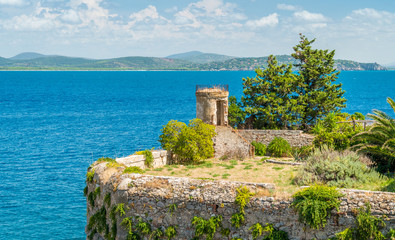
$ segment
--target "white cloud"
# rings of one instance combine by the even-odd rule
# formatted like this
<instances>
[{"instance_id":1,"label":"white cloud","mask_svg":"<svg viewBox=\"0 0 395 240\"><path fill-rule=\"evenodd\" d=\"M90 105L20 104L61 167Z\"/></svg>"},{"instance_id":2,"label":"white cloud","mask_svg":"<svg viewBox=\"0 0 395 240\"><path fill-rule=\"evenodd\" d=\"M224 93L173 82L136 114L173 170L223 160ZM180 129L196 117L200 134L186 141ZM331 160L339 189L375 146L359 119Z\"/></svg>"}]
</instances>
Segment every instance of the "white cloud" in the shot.
<instances>
[{"instance_id":1,"label":"white cloud","mask_svg":"<svg viewBox=\"0 0 395 240\"><path fill-rule=\"evenodd\" d=\"M4 5L17 6L21 6L25 4L24 0L0 0L0 5Z\"/></svg>"},{"instance_id":2,"label":"white cloud","mask_svg":"<svg viewBox=\"0 0 395 240\"><path fill-rule=\"evenodd\" d=\"M362 9L354 10L352 13L355 15L357 15L365 17L374 18L382 18L385 13L386 12L380 12L374 9L368 8L364 8L366 9Z\"/></svg>"},{"instance_id":3,"label":"white cloud","mask_svg":"<svg viewBox=\"0 0 395 240\"><path fill-rule=\"evenodd\" d=\"M61 18L64 22L71 23L79 23L81 20L78 14L75 10L70 9L65 11L64 11L61 17Z\"/></svg>"},{"instance_id":4,"label":"white cloud","mask_svg":"<svg viewBox=\"0 0 395 240\"><path fill-rule=\"evenodd\" d=\"M310 21L318 22L321 21L325 21L329 20L322 14L318 13L312 13L305 10L301 11L298 11L294 13L294 15L297 19L301 20Z\"/></svg>"},{"instance_id":5,"label":"white cloud","mask_svg":"<svg viewBox=\"0 0 395 240\"><path fill-rule=\"evenodd\" d=\"M276 26L279 22L277 13L274 13L267 16L257 20L250 20L246 22L246 26L253 28L266 27L271 27Z\"/></svg>"},{"instance_id":6,"label":"white cloud","mask_svg":"<svg viewBox=\"0 0 395 240\"><path fill-rule=\"evenodd\" d=\"M301 9L298 7L293 5L283 4L277 4L277 8L280 10L295 11Z\"/></svg>"},{"instance_id":7,"label":"white cloud","mask_svg":"<svg viewBox=\"0 0 395 240\"><path fill-rule=\"evenodd\" d=\"M149 5L148 7L138 12L131 14L129 18L136 22L152 19L157 19L160 17L155 6Z\"/></svg>"}]
</instances>

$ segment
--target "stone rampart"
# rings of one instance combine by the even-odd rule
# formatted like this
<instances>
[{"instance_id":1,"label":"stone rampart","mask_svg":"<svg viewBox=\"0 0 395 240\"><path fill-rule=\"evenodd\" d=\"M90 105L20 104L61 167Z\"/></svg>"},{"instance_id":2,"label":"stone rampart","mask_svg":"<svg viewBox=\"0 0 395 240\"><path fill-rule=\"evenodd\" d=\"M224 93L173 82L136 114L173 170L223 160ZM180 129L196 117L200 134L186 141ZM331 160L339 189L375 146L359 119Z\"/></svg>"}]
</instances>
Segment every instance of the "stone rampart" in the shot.
<instances>
[{"instance_id":1,"label":"stone rampart","mask_svg":"<svg viewBox=\"0 0 395 240\"><path fill-rule=\"evenodd\" d=\"M288 141L292 147L299 147L309 145L311 145L314 138L314 136L309 134L304 133L300 130L261 130L247 129L245 130L238 130L238 133L250 142L255 141L260 142L267 145L276 137L281 137Z\"/></svg>"},{"instance_id":2,"label":"stone rampart","mask_svg":"<svg viewBox=\"0 0 395 240\"><path fill-rule=\"evenodd\" d=\"M395 228L395 193L348 190L341 190L345 194L341 201L340 212L334 211L325 228L317 230L310 229L298 221L298 214L290 206L292 199L281 200L270 197L270 192L275 186L271 184L266 184L220 181L212 181L175 177L163 177L135 174L122 174L123 168L116 169L107 167L107 163L94 164L95 173L92 181L87 183L87 219L88 223L86 229L87 239L126 239L128 234L127 223L121 224L126 217L131 218L135 225L139 220L149 223L151 230L160 229L164 230L170 226L174 226L178 234L172 239L193 239L195 229L190 220L195 216L201 217L207 220L211 217L221 215L223 228L229 228L230 232L228 236L221 236L218 228L213 239L230 239L235 238L252 239L250 227L257 222L262 224L271 223L277 228L288 233L290 239L326 239L343 230L347 227L354 226L355 216L355 210L368 201L372 206L372 214L387 215L387 228L383 231L388 231L389 227ZM234 203L237 193L236 189L241 186L246 186L255 194L245 208L245 223L238 229L231 226L230 221L231 216L238 211L238 206ZM144 235L142 239L149 239L149 235Z\"/></svg>"},{"instance_id":3,"label":"stone rampart","mask_svg":"<svg viewBox=\"0 0 395 240\"><path fill-rule=\"evenodd\" d=\"M127 167L133 166L137 166L141 168L141 169L145 169L146 168L145 163L145 155L131 155L129 156L120 158L116 158L116 161L121 164L125 165ZM157 168L165 165L169 163L169 159L168 152L165 150L151 150L154 159L153 162L152 167Z\"/></svg>"}]
</instances>

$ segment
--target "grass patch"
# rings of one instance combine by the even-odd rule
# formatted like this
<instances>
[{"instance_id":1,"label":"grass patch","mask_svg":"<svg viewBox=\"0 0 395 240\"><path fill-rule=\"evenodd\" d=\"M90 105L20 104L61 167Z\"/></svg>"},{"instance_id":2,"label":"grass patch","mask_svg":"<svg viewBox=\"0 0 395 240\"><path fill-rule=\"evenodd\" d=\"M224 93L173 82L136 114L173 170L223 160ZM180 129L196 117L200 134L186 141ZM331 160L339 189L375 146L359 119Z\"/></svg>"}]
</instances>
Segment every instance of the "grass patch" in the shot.
<instances>
[{"instance_id":1,"label":"grass patch","mask_svg":"<svg viewBox=\"0 0 395 240\"><path fill-rule=\"evenodd\" d=\"M237 165L238 165L238 164L237 160L233 160L235 159L231 160L230 159L230 164L234 166Z\"/></svg>"},{"instance_id":2,"label":"grass patch","mask_svg":"<svg viewBox=\"0 0 395 240\"><path fill-rule=\"evenodd\" d=\"M247 165L242 169L247 170L252 169L252 165Z\"/></svg>"},{"instance_id":3,"label":"grass patch","mask_svg":"<svg viewBox=\"0 0 395 240\"><path fill-rule=\"evenodd\" d=\"M283 170L285 168L283 167L273 167L272 169L279 171L279 170Z\"/></svg>"},{"instance_id":4,"label":"grass patch","mask_svg":"<svg viewBox=\"0 0 395 240\"><path fill-rule=\"evenodd\" d=\"M163 170L165 168L157 168L152 170L155 171L159 172Z\"/></svg>"},{"instance_id":5,"label":"grass patch","mask_svg":"<svg viewBox=\"0 0 395 240\"><path fill-rule=\"evenodd\" d=\"M231 175L229 173L225 173L223 174L222 175L222 179L229 179L227 178Z\"/></svg>"},{"instance_id":6,"label":"grass patch","mask_svg":"<svg viewBox=\"0 0 395 240\"><path fill-rule=\"evenodd\" d=\"M125 168L124 172L122 173L136 173L141 174L145 172L139 167L133 166L131 167L129 167Z\"/></svg>"}]
</instances>

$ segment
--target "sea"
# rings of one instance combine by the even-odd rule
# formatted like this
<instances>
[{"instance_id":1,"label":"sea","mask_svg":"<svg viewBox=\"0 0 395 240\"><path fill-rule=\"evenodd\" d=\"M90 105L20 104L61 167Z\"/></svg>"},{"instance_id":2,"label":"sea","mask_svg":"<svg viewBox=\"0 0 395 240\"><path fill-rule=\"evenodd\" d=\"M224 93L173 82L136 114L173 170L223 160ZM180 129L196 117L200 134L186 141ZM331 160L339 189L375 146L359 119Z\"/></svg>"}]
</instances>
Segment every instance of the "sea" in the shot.
<instances>
[{"instance_id":1,"label":"sea","mask_svg":"<svg viewBox=\"0 0 395 240\"><path fill-rule=\"evenodd\" d=\"M162 126L172 119L187 122L196 116L195 90L197 85L208 84L228 84L230 95L235 95L239 100L242 95L242 78L255 76L254 71L222 71L218 72L192 71L2 71L0 75L0 239L85 239L86 211L86 201L83 195L87 168L99 157L120 157L129 155L135 151L160 146L157 140ZM345 112L371 113L373 108L383 111L394 117L394 113L386 101L387 96L395 99L395 71L348 71L340 73L338 81L342 83L347 101Z\"/></svg>"}]
</instances>

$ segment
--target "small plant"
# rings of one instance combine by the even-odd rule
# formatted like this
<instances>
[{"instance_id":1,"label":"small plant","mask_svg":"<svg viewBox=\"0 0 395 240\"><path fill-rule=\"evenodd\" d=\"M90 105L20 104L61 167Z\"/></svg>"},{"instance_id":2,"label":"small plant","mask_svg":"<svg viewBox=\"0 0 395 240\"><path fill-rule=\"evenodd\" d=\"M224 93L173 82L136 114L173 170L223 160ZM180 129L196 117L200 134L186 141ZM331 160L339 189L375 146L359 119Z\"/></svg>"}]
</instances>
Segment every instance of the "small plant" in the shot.
<instances>
[{"instance_id":1,"label":"small plant","mask_svg":"<svg viewBox=\"0 0 395 240\"><path fill-rule=\"evenodd\" d=\"M108 207L111 203L111 194L109 193L107 193L104 198L104 202Z\"/></svg>"},{"instance_id":2,"label":"small plant","mask_svg":"<svg viewBox=\"0 0 395 240\"><path fill-rule=\"evenodd\" d=\"M153 231L152 232L149 238L149 240L157 240L161 239L164 235L163 231L159 228Z\"/></svg>"},{"instance_id":3,"label":"small plant","mask_svg":"<svg viewBox=\"0 0 395 240\"><path fill-rule=\"evenodd\" d=\"M253 225L248 229L253 231L252 232L253 239L255 239L261 236L263 232L263 228L261 224L259 223L257 223Z\"/></svg>"},{"instance_id":4,"label":"small plant","mask_svg":"<svg viewBox=\"0 0 395 240\"><path fill-rule=\"evenodd\" d=\"M109 162L105 165L109 168L115 168L124 167L124 165L117 162Z\"/></svg>"},{"instance_id":5,"label":"small plant","mask_svg":"<svg viewBox=\"0 0 395 240\"><path fill-rule=\"evenodd\" d=\"M366 240L373 239L378 240L382 239L383 240L385 239L384 235L380 232L380 229L384 228L386 225L382 218L376 217L371 215L371 208L370 204L366 204L366 208L360 208L356 219L356 226L355 233L356 239Z\"/></svg>"},{"instance_id":6,"label":"small plant","mask_svg":"<svg viewBox=\"0 0 395 240\"><path fill-rule=\"evenodd\" d=\"M275 229L272 224L267 223L263 231L269 233L262 239L265 240L288 240L288 234L285 232L281 230Z\"/></svg>"},{"instance_id":7,"label":"small plant","mask_svg":"<svg viewBox=\"0 0 395 240\"><path fill-rule=\"evenodd\" d=\"M144 172L140 167L134 166L130 166L132 167L126 167L123 173L134 173L143 174Z\"/></svg>"},{"instance_id":8,"label":"small plant","mask_svg":"<svg viewBox=\"0 0 395 240\"><path fill-rule=\"evenodd\" d=\"M166 228L165 231L165 235L167 238L167 240L169 240L175 237L177 234L176 226L170 226Z\"/></svg>"},{"instance_id":9,"label":"small plant","mask_svg":"<svg viewBox=\"0 0 395 240\"><path fill-rule=\"evenodd\" d=\"M151 168L153 166L154 158L151 150L147 149L143 151L136 152L133 154L140 155L144 155L145 157L144 163L146 167Z\"/></svg>"},{"instance_id":10,"label":"small plant","mask_svg":"<svg viewBox=\"0 0 395 240\"><path fill-rule=\"evenodd\" d=\"M231 225L236 228L238 228L244 223L245 219L244 214L242 213L234 213L231 217L230 222L231 220Z\"/></svg>"},{"instance_id":11,"label":"small plant","mask_svg":"<svg viewBox=\"0 0 395 240\"><path fill-rule=\"evenodd\" d=\"M214 216L212 217L208 220L204 220L203 218L194 216L191 222L195 227L195 237L198 238L201 236L206 235L206 239L208 240L212 240L217 229L221 225L222 219L222 215L217 215L219 216Z\"/></svg>"},{"instance_id":12,"label":"small plant","mask_svg":"<svg viewBox=\"0 0 395 240\"><path fill-rule=\"evenodd\" d=\"M83 191L85 198L87 196L88 192L88 186L86 186Z\"/></svg>"},{"instance_id":13,"label":"small plant","mask_svg":"<svg viewBox=\"0 0 395 240\"><path fill-rule=\"evenodd\" d=\"M93 170L87 172L86 176L87 178L86 177L86 182L91 183L93 182L94 175L95 171L95 169L91 169Z\"/></svg>"},{"instance_id":14,"label":"small plant","mask_svg":"<svg viewBox=\"0 0 395 240\"><path fill-rule=\"evenodd\" d=\"M328 215L330 217L330 211L335 208L338 210L340 205L340 201L339 198L344 195L339 193L335 187L330 187L322 185L315 185L304 189L294 194L293 197L294 199L291 205L299 214L299 220L314 229L318 229L321 227L325 227Z\"/></svg>"},{"instance_id":15,"label":"small plant","mask_svg":"<svg viewBox=\"0 0 395 240\"><path fill-rule=\"evenodd\" d=\"M233 160L235 159L231 160L230 159L230 164L234 166L237 165L238 165L238 164L237 160Z\"/></svg>"},{"instance_id":16,"label":"small plant","mask_svg":"<svg viewBox=\"0 0 395 240\"><path fill-rule=\"evenodd\" d=\"M96 196L100 196L100 187L97 187L94 191L90 192L88 196L88 201L92 207L94 207L96 198L98 197Z\"/></svg>"},{"instance_id":17,"label":"small plant","mask_svg":"<svg viewBox=\"0 0 395 240\"><path fill-rule=\"evenodd\" d=\"M126 215L124 207L124 204L122 203L118 203L120 204L117 204L115 209L115 213L119 213L120 215L121 216Z\"/></svg>"},{"instance_id":18,"label":"small plant","mask_svg":"<svg viewBox=\"0 0 395 240\"><path fill-rule=\"evenodd\" d=\"M106 210L104 206L99 210L96 213L90 217L88 223L87 227L88 231L90 231L95 227L96 227L95 229L100 233L102 233L104 231L108 232L108 226L106 222Z\"/></svg>"},{"instance_id":19,"label":"small plant","mask_svg":"<svg viewBox=\"0 0 395 240\"><path fill-rule=\"evenodd\" d=\"M126 217L128 218L124 218L121 223L121 225L125 226L125 227L128 231L128 233L132 233L133 231L133 221L132 217Z\"/></svg>"},{"instance_id":20,"label":"small plant","mask_svg":"<svg viewBox=\"0 0 395 240\"><path fill-rule=\"evenodd\" d=\"M106 157L102 157L98 159L97 162L116 162L116 160L112 158Z\"/></svg>"},{"instance_id":21,"label":"small plant","mask_svg":"<svg viewBox=\"0 0 395 240\"><path fill-rule=\"evenodd\" d=\"M251 198L254 194L250 192L250 190L245 186L240 186L237 190L236 188L237 193L235 201L235 204L239 206L239 212L243 214L245 213L244 209L247 204L248 202L249 204L250 196Z\"/></svg>"},{"instance_id":22,"label":"small plant","mask_svg":"<svg viewBox=\"0 0 395 240\"><path fill-rule=\"evenodd\" d=\"M255 147L255 155L258 156L265 156L267 148L267 146L260 142L253 141L251 144Z\"/></svg>"},{"instance_id":23,"label":"small plant","mask_svg":"<svg viewBox=\"0 0 395 240\"><path fill-rule=\"evenodd\" d=\"M267 152L272 156L277 157L284 157L289 156L291 151L291 147L289 143L284 139L280 137L275 137L269 144L267 148Z\"/></svg>"},{"instance_id":24,"label":"small plant","mask_svg":"<svg viewBox=\"0 0 395 240\"><path fill-rule=\"evenodd\" d=\"M147 235L151 233L151 225L147 222L142 221L142 219L139 219L138 224L137 222L136 229L143 235Z\"/></svg>"},{"instance_id":25,"label":"small plant","mask_svg":"<svg viewBox=\"0 0 395 240\"><path fill-rule=\"evenodd\" d=\"M222 179L226 179L231 175L229 173L225 173L222 175Z\"/></svg>"},{"instance_id":26,"label":"small plant","mask_svg":"<svg viewBox=\"0 0 395 240\"><path fill-rule=\"evenodd\" d=\"M171 218L174 212L177 208L177 205L173 203L174 204L170 204L168 207L168 212L170 212L170 213Z\"/></svg>"}]
</instances>

